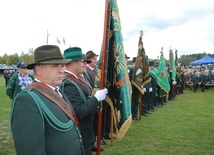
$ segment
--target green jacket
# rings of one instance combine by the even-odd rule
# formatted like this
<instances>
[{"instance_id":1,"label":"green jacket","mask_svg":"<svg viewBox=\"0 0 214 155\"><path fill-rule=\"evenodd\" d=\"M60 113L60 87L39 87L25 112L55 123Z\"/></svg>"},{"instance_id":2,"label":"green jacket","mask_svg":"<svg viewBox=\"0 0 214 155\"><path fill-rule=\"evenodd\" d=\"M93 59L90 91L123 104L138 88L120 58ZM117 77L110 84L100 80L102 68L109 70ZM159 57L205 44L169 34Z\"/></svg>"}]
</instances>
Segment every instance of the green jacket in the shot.
<instances>
[{"instance_id":1,"label":"green jacket","mask_svg":"<svg viewBox=\"0 0 214 155\"><path fill-rule=\"evenodd\" d=\"M18 73L20 72L15 72L11 78L9 80L6 87L6 93L9 97L9 98L13 100L17 94L21 91L20 88L18 80ZM34 78L30 73L29 75L32 79L33 80Z\"/></svg>"},{"instance_id":2,"label":"green jacket","mask_svg":"<svg viewBox=\"0 0 214 155\"><path fill-rule=\"evenodd\" d=\"M192 74L192 78L191 76L193 84L196 85L199 83L197 82L201 82L201 77L196 75L197 74Z\"/></svg>"},{"instance_id":3,"label":"green jacket","mask_svg":"<svg viewBox=\"0 0 214 155\"><path fill-rule=\"evenodd\" d=\"M81 142L81 138L80 132L78 128L75 124L56 104L44 96L36 90L29 90L25 89L20 93L17 96L14 100L12 105L11 116L11 128L14 141L15 147L17 154L24 155L83 155L83 148ZM37 102L28 92L34 92L43 102ZM64 99L69 103L70 103L65 95L63 95ZM39 107L43 104L43 108Z\"/></svg>"},{"instance_id":4,"label":"green jacket","mask_svg":"<svg viewBox=\"0 0 214 155\"><path fill-rule=\"evenodd\" d=\"M70 74L66 74L67 79L64 80L61 86L61 89L68 98L73 107L78 120L79 120L80 131L83 138L83 144L85 151L86 154L90 154L91 150L88 149L90 148L93 143L95 139L95 135L93 126L93 122L94 114L97 110L97 108L100 104L96 98L95 96L91 96L92 94L91 90L89 88L86 84L81 81L76 79L77 78Z\"/></svg>"}]
</instances>

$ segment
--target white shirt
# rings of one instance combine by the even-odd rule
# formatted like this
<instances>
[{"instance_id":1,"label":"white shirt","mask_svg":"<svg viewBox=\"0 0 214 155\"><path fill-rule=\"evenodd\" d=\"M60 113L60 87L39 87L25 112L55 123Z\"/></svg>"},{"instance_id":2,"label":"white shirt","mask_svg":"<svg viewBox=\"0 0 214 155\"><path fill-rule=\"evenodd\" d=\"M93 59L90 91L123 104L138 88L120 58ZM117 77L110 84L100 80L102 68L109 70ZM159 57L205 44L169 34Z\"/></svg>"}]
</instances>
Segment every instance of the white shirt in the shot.
<instances>
[{"instance_id":1,"label":"white shirt","mask_svg":"<svg viewBox=\"0 0 214 155\"><path fill-rule=\"evenodd\" d=\"M61 89L57 86L58 87L54 87L48 84L44 83L46 85L53 90L58 92L58 93L62 98L62 94L58 91ZM36 78L35 77L35 81L42 83L41 81Z\"/></svg>"}]
</instances>

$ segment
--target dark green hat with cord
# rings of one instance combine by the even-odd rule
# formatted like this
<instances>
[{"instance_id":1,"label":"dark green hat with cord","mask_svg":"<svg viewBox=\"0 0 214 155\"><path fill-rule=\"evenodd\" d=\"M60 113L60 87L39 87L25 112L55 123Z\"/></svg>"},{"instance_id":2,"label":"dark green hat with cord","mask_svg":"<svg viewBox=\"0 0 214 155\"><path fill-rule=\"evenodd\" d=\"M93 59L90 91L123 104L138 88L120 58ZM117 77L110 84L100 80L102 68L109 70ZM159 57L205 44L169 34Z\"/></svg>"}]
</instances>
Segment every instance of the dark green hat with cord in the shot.
<instances>
[{"instance_id":1,"label":"dark green hat with cord","mask_svg":"<svg viewBox=\"0 0 214 155\"><path fill-rule=\"evenodd\" d=\"M72 61L78 61L84 59L85 59L85 57L82 52L82 49L78 47L71 47L67 49L64 51L64 58L67 59L72 59Z\"/></svg>"}]
</instances>

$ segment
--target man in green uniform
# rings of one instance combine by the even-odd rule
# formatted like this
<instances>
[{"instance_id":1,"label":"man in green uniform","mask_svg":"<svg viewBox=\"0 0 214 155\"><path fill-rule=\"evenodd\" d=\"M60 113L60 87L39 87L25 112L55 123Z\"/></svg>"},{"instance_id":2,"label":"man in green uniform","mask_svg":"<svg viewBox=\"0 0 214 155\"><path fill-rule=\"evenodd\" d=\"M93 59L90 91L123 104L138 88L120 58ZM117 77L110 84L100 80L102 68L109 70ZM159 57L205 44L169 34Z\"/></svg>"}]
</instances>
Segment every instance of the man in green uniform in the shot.
<instances>
[{"instance_id":1,"label":"man in green uniform","mask_svg":"<svg viewBox=\"0 0 214 155\"><path fill-rule=\"evenodd\" d=\"M195 70L191 77L193 83L194 93L196 93L196 89L197 90L199 85L201 85L201 79L200 75L201 73Z\"/></svg>"},{"instance_id":2,"label":"man in green uniform","mask_svg":"<svg viewBox=\"0 0 214 155\"><path fill-rule=\"evenodd\" d=\"M17 96L13 101L11 113L11 129L17 154L24 155L83 155L84 153L81 135L78 126L78 122L71 104L66 96L60 91L58 86L61 84L64 77L64 64L68 63L72 60L66 60L64 59L58 46L50 45L44 45L35 49L34 54L34 63L27 65L27 69L34 69L35 81L20 93Z\"/></svg>"},{"instance_id":3,"label":"man in green uniform","mask_svg":"<svg viewBox=\"0 0 214 155\"><path fill-rule=\"evenodd\" d=\"M90 61L91 61L91 62L87 64L87 68L86 71L88 75L89 76L86 76L87 79L90 83L93 89L94 87L94 85L95 79L97 75L97 59L98 55L97 55L92 51L88 51L86 54L87 60Z\"/></svg>"},{"instance_id":4,"label":"man in green uniform","mask_svg":"<svg viewBox=\"0 0 214 155\"><path fill-rule=\"evenodd\" d=\"M152 92L150 100L152 101L150 101L152 110L154 110L154 108L156 105L155 96L157 93L157 80L158 72L155 68L154 63L155 62L151 61L149 63L149 71L151 78L151 80Z\"/></svg>"},{"instance_id":5,"label":"man in green uniform","mask_svg":"<svg viewBox=\"0 0 214 155\"><path fill-rule=\"evenodd\" d=\"M132 118L134 120L139 120L138 113L139 101L140 93L138 89L132 84L131 87L132 85L132 102L131 106ZM134 79L131 77L135 77L133 75L135 72L135 65L136 57L134 57L132 61L133 65L129 72L129 77L130 81ZM143 113L145 117L147 115Z\"/></svg>"},{"instance_id":6,"label":"man in green uniform","mask_svg":"<svg viewBox=\"0 0 214 155\"><path fill-rule=\"evenodd\" d=\"M107 93L107 89L104 89L96 91L95 95L92 95L91 86L90 87L88 81L81 79L84 78L79 76L82 72L82 68L84 59L81 48L77 47L70 47L64 51L64 58L67 59L71 59L73 60L69 63L65 65L65 79L63 82L61 87L63 91L67 96L74 108L74 110L76 114L79 121L80 129L81 134L83 138L83 144L85 152L86 155L91 155L92 153L92 148L95 137L93 126L93 121L94 113L97 109L97 107L99 107L101 101L105 99Z\"/></svg>"}]
</instances>

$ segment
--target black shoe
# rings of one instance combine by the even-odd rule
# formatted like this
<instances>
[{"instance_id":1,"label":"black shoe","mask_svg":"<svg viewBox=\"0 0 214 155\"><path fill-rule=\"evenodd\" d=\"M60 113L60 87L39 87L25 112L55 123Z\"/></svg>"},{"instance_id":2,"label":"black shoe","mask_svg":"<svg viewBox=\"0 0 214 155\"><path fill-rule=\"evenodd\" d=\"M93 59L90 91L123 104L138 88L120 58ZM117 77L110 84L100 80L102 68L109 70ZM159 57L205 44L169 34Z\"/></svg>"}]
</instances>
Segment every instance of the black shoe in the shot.
<instances>
[{"instance_id":1,"label":"black shoe","mask_svg":"<svg viewBox=\"0 0 214 155\"><path fill-rule=\"evenodd\" d=\"M141 115L147 117L148 115L144 113Z\"/></svg>"},{"instance_id":2,"label":"black shoe","mask_svg":"<svg viewBox=\"0 0 214 155\"><path fill-rule=\"evenodd\" d=\"M102 144L100 145L106 145L107 144L105 140L103 138L100 143Z\"/></svg>"},{"instance_id":3,"label":"black shoe","mask_svg":"<svg viewBox=\"0 0 214 155\"><path fill-rule=\"evenodd\" d=\"M94 146L92 149L92 152L96 152L97 151L97 147ZM102 148L100 148L100 152L103 152L105 150Z\"/></svg>"},{"instance_id":4,"label":"black shoe","mask_svg":"<svg viewBox=\"0 0 214 155\"><path fill-rule=\"evenodd\" d=\"M155 108L151 108L151 110L149 111L154 112L155 110Z\"/></svg>"},{"instance_id":5,"label":"black shoe","mask_svg":"<svg viewBox=\"0 0 214 155\"><path fill-rule=\"evenodd\" d=\"M106 136L103 138L107 139L111 139L111 137L110 136ZM112 138L115 139L115 137Z\"/></svg>"},{"instance_id":6,"label":"black shoe","mask_svg":"<svg viewBox=\"0 0 214 155\"><path fill-rule=\"evenodd\" d=\"M140 119L136 116L131 119L135 120L139 120Z\"/></svg>"},{"instance_id":7,"label":"black shoe","mask_svg":"<svg viewBox=\"0 0 214 155\"><path fill-rule=\"evenodd\" d=\"M150 112L146 111L145 110L145 114L150 114Z\"/></svg>"}]
</instances>

